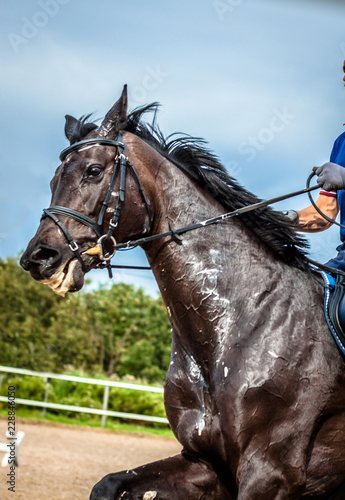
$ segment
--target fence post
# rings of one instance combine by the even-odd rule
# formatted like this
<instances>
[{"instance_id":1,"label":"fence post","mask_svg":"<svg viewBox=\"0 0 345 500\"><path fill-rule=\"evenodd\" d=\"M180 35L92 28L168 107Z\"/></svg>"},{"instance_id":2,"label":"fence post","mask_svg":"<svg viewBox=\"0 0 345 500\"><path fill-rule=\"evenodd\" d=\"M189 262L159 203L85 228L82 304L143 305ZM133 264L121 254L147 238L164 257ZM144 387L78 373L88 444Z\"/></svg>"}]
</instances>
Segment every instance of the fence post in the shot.
<instances>
[{"instance_id":1,"label":"fence post","mask_svg":"<svg viewBox=\"0 0 345 500\"><path fill-rule=\"evenodd\" d=\"M109 386L107 385L104 390L103 405L103 409L105 412L108 408L109 390ZM106 415L102 415L101 422L101 426L104 427L105 427L106 421Z\"/></svg>"},{"instance_id":2,"label":"fence post","mask_svg":"<svg viewBox=\"0 0 345 500\"><path fill-rule=\"evenodd\" d=\"M48 401L49 391L51 379L48 377L47 376L46 383L45 394L44 398L44 402L47 403ZM45 418L47 410L47 409L48 408L44 407L41 414L42 418Z\"/></svg>"}]
</instances>

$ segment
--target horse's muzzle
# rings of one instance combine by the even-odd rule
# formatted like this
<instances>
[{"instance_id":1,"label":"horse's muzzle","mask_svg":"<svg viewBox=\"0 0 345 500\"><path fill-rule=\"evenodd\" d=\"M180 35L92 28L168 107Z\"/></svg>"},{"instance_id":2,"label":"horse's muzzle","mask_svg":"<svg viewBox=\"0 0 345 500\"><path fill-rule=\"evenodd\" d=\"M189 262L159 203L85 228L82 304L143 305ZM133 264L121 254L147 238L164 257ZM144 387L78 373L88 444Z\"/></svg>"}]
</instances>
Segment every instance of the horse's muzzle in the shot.
<instances>
[{"instance_id":1,"label":"horse's muzzle","mask_svg":"<svg viewBox=\"0 0 345 500\"><path fill-rule=\"evenodd\" d=\"M61 252L58 250L48 245L43 244L35 246L29 245L19 261L24 270L29 271L35 279L39 280L50 277L61 264L62 260Z\"/></svg>"}]
</instances>

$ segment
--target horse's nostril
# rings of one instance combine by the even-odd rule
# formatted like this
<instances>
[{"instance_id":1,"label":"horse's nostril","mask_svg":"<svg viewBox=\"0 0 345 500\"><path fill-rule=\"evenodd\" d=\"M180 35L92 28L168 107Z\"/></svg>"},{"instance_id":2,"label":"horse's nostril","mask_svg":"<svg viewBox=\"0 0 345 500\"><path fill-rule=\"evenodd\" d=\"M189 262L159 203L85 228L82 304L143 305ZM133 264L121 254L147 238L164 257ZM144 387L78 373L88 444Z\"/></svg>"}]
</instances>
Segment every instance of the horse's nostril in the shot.
<instances>
[{"instance_id":1,"label":"horse's nostril","mask_svg":"<svg viewBox=\"0 0 345 500\"><path fill-rule=\"evenodd\" d=\"M29 249L22 255L20 262L21 265L25 270L35 274L39 273L38 276L43 272L45 273L49 270L53 269L59 265L61 260L61 255L59 251L47 245L40 245L36 246L35 245L33 250ZM34 276L36 280L39 278Z\"/></svg>"},{"instance_id":2,"label":"horse's nostril","mask_svg":"<svg viewBox=\"0 0 345 500\"><path fill-rule=\"evenodd\" d=\"M30 259L31 262L34 263L40 264L45 261L54 261L58 259L59 257L59 252L56 250L50 247L46 246L40 246L32 252Z\"/></svg>"}]
</instances>

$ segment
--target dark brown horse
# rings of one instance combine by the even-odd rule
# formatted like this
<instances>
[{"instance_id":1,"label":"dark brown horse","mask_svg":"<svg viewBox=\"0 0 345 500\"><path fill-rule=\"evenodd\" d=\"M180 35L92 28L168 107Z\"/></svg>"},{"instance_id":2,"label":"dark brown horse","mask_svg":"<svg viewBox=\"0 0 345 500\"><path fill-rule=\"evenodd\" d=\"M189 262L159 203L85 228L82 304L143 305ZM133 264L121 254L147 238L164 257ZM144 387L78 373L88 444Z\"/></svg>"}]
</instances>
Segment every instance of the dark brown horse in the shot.
<instances>
[{"instance_id":1,"label":"dark brown horse","mask_svg":"<svg viewBox=\"0 0 345 500\"><path fill-rule=\"evenodd\" d=\"M343 499L345 494L345 365L327 328L323 312L323 286L320 278L309 269L301 240L281 214L267 208L184 234L181 241L173 236L142 243L170 315L172 326L172 357L165 384L165 405L171 428L184 449L180 455L130 470L108 475L92 489L91 500L138 499L165 499L169 500L202 499L263 500L278 499ZM179 228L255 202L256 198L237 184L200 141L186 136L173 137L168 144L157 130L142 123L142 114L153 107L142 108L127 116L126 89L100 126L67 116L65 132L72 145L61 155L62 161L52 181L52 206L46 211L36 234L22 257L21 264L36 279L48 285L58 294L81 289L86 271L98 266L114 244L113 236L119 243L170 230L168 225ZM103 246L96 241L103 235Z\"/></svg>"}]
</instances>

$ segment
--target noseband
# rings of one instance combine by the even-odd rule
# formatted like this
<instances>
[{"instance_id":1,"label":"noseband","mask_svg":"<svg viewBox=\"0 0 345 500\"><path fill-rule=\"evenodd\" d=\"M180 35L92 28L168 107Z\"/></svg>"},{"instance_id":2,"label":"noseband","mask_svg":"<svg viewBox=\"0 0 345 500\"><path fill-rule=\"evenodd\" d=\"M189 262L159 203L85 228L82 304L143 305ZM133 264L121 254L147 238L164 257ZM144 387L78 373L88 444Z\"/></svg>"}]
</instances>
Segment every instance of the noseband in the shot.
<instances>
[{"instance_id":1,"label":"noseband","mask_svg":"<svg viewBox=\"0 0 345 500\"><path fill-rule=\"evenodd\" d=\"M116 251L116 242L113 233L118 224L119 219L125 198L125 186L127 169L129 169L137 185L142 198L145 204L147 212L151 222L151 213L150 204L146 196L138 175L133 165L123 153L124 147L120 132L117 141L103 138L93 138L80 141L68 147L62 151L59 158L62 162L66 159L68 155L85 147L96 145L111 146L117 148L112 175L107 194L101 208L100 212L96 221L75 210L66 207L58 206L51 206L43 211L43 218L49 217L61 229L67 240L70 248L75 254L81 264L83 271L86 272L85 265L80 253L79 247L57 215L68 216L80 223L92 228L96 234L98 238L97 242L100 246L101 250L100 260L109 263ZM119 196L115 210L106 232L103 232L104 217L109 205L116 181L120 173L120 179ZM111 252L108 248L112 246Z\"/></svg>"}]
</instances>

